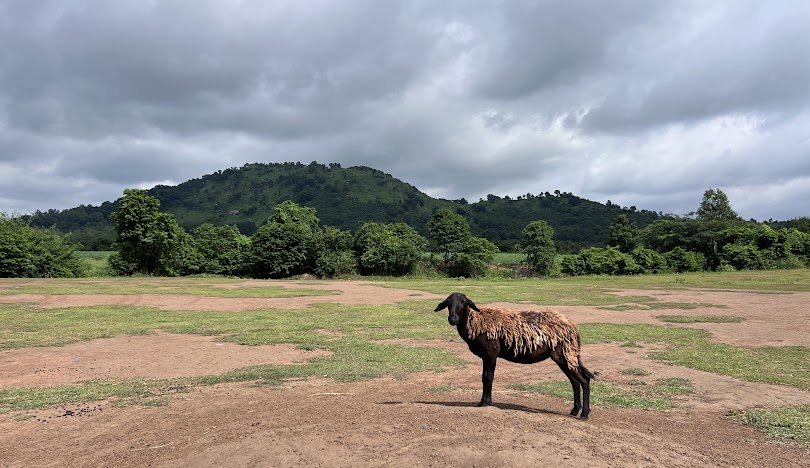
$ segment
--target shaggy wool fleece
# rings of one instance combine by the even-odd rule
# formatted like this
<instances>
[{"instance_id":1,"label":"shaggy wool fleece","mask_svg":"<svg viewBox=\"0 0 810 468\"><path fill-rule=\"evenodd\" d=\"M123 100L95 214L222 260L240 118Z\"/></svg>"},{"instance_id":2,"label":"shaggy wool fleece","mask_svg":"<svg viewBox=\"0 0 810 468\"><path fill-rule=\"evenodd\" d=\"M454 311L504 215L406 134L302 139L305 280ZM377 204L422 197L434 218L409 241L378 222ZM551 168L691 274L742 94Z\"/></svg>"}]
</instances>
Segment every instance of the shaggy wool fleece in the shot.
<instances>
[{"instance_id":1,"label":"shaggy wool fleece","mask_svg":"<svg viewBox=\"0 0 810 468\"><path fill-rule=\"evenodd\" d=\"M549 309L541 311L514 311L503 309L482 307L479 312L471 311L468 315L467 328L470 340L482 334L488 339L502 339L507 346L514 351L515 356L545 351L549 351L555 362L565 361L571 370L579 369L580 337L577 326L560 313Z\"/></svg>"}]
</instances>

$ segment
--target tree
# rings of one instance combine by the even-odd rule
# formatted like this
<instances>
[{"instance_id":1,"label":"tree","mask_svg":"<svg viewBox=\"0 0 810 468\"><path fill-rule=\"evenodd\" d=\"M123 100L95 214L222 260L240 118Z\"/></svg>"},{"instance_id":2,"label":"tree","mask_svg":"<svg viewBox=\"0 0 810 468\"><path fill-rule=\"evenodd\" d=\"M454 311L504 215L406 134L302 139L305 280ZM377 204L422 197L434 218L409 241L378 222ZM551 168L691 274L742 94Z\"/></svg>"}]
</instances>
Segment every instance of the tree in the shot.
<instances>
[{"instance_id":1,"label":"tree","mask_svg":"<svg viewBox=\"0 0 810 468\"><path fill-rule=\"evenodd\" d=\"M422 254L427 242L411 227L404 223L383 224L379 223L366 223L355 235L354 243L360 271L363 274L398 275L406 274L412 271Z\"/></svg>"},{"instance_id":2,"label":"tree","mask_svg":"<svg viewBox=\"0 0 810 468\"><path fill-rule=\"evenodd\" d=\"M250 239L240 233L238 228L232 225L224 226L216 226L209 223L205 223L192 230L192 243L195 253L199 255L199 269L195 273L203 273L225 275L238 275L245 271L250 244Z\"/></svg>"},{"instance_id":3,"label":"tree","mask_svg":"<svg viewBox=\"0 0 810 468\"><path fill-rule=\"evenodd\" d=\"M810 217L798 217L787 221L785 227L788 228L794 228L805 233L810 233Z\"/></svg>"},{"instance_id":4,"label":"tree","mask_svg":"<svg viewBox=\"0 0 810 468\"><path fill-rule=\"evenodd\" d=\"M441 209L436 211L428 223L428 234L437 252L441 253L443 257L445 265L449 264L452 254L460 252L465 243L471 236L469 225L464 217L455 213L448 209Z\"/></svg>"},{"instance_id":5,"label":"tree","mask_svg":"<svg viewBox=\"0 0 810 468\"><path fill-rule=\"evenodd\" d=\"M694 272L701 271L705 264L705 258L703 254L697 252L687 251L680 247L677 247L672 250L663 254L666 259L669 269L675 272L681 273L684 272Z\"/></svg>"},{"instance_id":6,"label":"tree","mask_svg":"<svg viewBox=\"0 0 810 468\"><path fill-rule=\"evenodd\" d=\"M704 192L702 201L696 213L698 219L710 221L716 220L725 221L739 220L740 218L735 211L731 208L729 200L727 196L721 189L709 189Z\"/></svg>"},{"instance_id":7,"label":"tree","mask_svg":"<svg viewBox=\"0 0 810 468\"><path fill-rule=\"evenodd\" d=\"M263 278L279 278L306 273L308 261L307 248L311 237L311 233L307 226L299 223L282 223L267 221L254 235L251 240L251 257L252 271L255 276Z\"/></svg>"},{"instance_id":8,"label":"tree","mask_svg":"<svg viewBox=\"0 0 810 468\"><path fill-rule=\"evenodd\" d=\"M639 245L639 231L637 225L630 220L628 216L624 214L619 214L609 227L609 232L607 246L613 246L618 247L621 252L626 253L631 251Z\"/></svg>"},{"instance_id":9,"label":"tree","mask_svg":"<svg viewBox=\"0 0 810 468\"><path fill-rule=\"evenodd\" d=\"M352 250L354 237L348 232L332 227L326 227L322 232L317 241L317 256L316 260L315 271L319 276L326 277L331 277L353 273L356 271L356 264Z\"/></svg>"},{"instance_id":10,"label":"tree","mask_svg":"<svg viewBox=\"0 0 810 468\"><path fill-rule=\"evenodd\" d=\"M120 209L110 215L118 235L114 245L117 251L119 261L133 265L137 271L147 275L161 275L174 274L181 262L184 246L188 241L188 236L171 214L159 212L160 203L158 199L148 195L146 190L136 189L126 189L121 200Z\"/></svg>"},{"instance_id":11,"label":"tree","mask_svg":"<svg viewBox=\"0 0 810 468\"><path fill-rule=\"evenodd\" d=\"M0 277L71 277L80 276L82 272L81 262L74 256L75 246L64 242L61 236L53 229L32 228L29 223L18 216L10 216L0 211Z\"/></svg>"},{"instance_id":12,"label":"tree","mask_svg":"<svg viewBox=\"0 0 810 468\"><path fill-rule=\"evenodd\" d=\"M462 246L459 252L453 254L447 267L449 276L475 277L484 275L487 271L487 267L493 260L495 255L499 250L494 244L486 239L478 237L469 237Z\"/></svg>"},{"instance_id":13,"label":"tree","mask_svg":"<svg viewBox=\"0 0 810 468\"><path fill-rule=\"evenodd\" d=\"M253 273L260 277L285 277L314 271L317 253L317 242L320 231L319 221L313 208L302 207L293 202L288 200L276 206L274 212L267 221L254 235L251 240L251 260Z\"/></svg>"},{"instance_id":14,"label":"tree","mask_svg":"<svg viewBox=\"0 0 810 468\"><path fill-rule=\"evenodd\" d=\"M529 267L532 271L544 276L549 274L553 266L557 251L553 241L554 231L552 227L546 222L541 220L529 223L523 230L523 237L518 246L520 250L526 254Z\"/></svg>"}]
</instances>

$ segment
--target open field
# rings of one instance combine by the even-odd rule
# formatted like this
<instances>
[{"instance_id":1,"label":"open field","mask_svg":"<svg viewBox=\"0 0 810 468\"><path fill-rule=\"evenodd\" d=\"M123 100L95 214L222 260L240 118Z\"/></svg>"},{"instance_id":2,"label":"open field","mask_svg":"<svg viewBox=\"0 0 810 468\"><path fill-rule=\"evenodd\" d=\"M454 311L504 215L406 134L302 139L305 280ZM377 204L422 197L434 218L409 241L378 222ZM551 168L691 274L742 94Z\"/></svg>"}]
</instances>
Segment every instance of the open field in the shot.
<instances>
[{"instance_id":1,"label":"open field","mask_svg":"<svg viewBox=\"0 0 810 468\"><path fill-rule=\"evenodd\" d=\"M810 449L810 270L774 272L484 281L397 279L354 281L262 281L216 278L120 278L53 280L0 280L0 466L501 466L545 464L567 466L807 466ZM525 366L499 361L494 384L494 407L475 408L480 396L480 364L441 313L431 311L449 292L463 291L477 303L522 309L552 306L579 324L583 339L583 361L600 375L593 387L591 419L586 423L570 417L570 387L553 362Z\"/></svg>"}]
</instances>

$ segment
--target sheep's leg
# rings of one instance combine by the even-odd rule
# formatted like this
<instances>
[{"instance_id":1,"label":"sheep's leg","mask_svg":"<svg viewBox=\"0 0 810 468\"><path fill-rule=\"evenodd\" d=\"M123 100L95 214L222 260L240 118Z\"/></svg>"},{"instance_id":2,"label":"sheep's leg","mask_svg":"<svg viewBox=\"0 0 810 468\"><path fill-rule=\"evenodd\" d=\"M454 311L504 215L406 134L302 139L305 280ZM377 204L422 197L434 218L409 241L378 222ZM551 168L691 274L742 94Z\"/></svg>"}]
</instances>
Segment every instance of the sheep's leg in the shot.
<instances>
[{"instance_id":1,"label":"sheep's leg","mask_svg":"<svg viewBox=\"0 0 810 468\"><path fill-rule=\"evenodd\" d=\"M577 416L582 408L580 396L580 390L581 386L579 381L575 378L572 372L570 371L565 363L557 363L559 367L563 372L569 380L572 386L573 393L574 405L570 413L571 416Z\"/></svg>"},{"instance_id":2,"label":"sheep's leg","mask_svg":"<svg viewBox=\"0 0 810 468\"><path fill-rule=\"evenodd\" d=\"M478 406L480 407L492 405L492 388L497 360L497 356L493 357L486 356L482 358L483 362L482 382L483 386L483 392L481 400Z\"/></svg>"},{"instance_id":3,"label":"sheep's leg","mask_svg":"<svg viewBox=\"0 0 810 468\"><path fill-rule=\"evenodd\" d=\"M580 417L580 419L584 421L588 419L590 411L590 406L589 402L590 396L590 378L582 374L578 369L571 371L574 378L579 381L582 388L582 411Z\"/></svg>"}]
</instances>

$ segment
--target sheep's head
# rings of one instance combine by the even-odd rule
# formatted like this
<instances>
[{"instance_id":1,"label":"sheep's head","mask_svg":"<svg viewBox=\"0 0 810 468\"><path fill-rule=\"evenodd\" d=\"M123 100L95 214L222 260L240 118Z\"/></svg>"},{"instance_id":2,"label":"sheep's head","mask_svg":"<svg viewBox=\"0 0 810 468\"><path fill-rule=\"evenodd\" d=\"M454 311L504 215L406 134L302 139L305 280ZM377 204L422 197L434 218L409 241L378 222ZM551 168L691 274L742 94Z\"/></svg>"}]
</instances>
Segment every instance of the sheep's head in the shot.
<instances>
[{"instance_id":1,"label":"sheep's head","mask_svg":"<svg viewBox=\"0 0 810 468\"><path fill-rule=\"evenodd\" d=\"M476 311L479 311L478 307L462 293L454 292L438 305L434 311L437 312L446 308L448 309L448 322L452 325L456 326L460 319L460 314L466 315L469 311L470 308Z\"/></svg>"}]
</instances>

